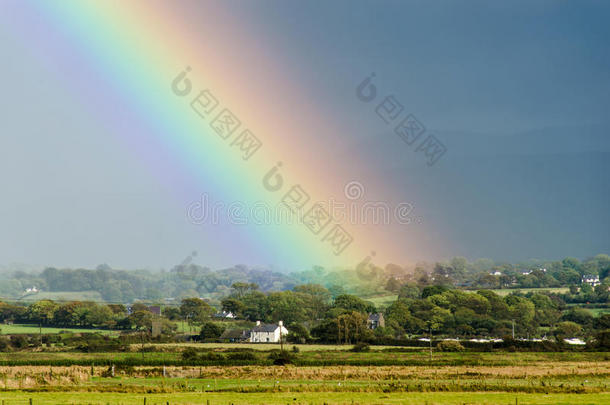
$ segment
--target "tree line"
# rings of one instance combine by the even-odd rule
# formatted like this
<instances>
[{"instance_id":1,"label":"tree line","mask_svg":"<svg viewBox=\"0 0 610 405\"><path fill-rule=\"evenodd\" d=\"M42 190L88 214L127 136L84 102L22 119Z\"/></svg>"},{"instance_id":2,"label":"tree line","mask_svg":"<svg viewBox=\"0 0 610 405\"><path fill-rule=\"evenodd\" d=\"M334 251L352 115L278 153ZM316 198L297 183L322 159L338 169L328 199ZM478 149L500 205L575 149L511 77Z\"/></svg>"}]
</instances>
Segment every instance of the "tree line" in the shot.
<instances>
[{"instance_id":1,"label":"tree line","mask_svg":"<svg viewBox=\"0 0 610 405\"><path fill-rule=\"evenodd\" d=\"M562 294L543 292L516 293L501 296L490 290L466 291L442 285L420 286L410 281L400 287L397 299L381 312L372 302L350 294L341 294L334 297L329 290L318 284L297 285L292 290L264 293L256 284L239 282L232 285L230 294L221 301L220 308L214 308L201 298L185 298L176 306L166 306L160 315L153 314L149 305L137 303L129 307L119 304L105 304L89 302L72 302L60 303L49 300L42 300L29 305L0 302L0 321L37 324L42 326L104 328L151 333L155 321L163 334L172 335L176 333L176 322L185 322L206 339L217 339L225 327L232 327L231 322L218 322L212 315L218 310L232 313L237 320L272 322L284 321L290 332L288 339L295 342L353 343L398 340L420 336L462 338L485 337L512 337L513 331L518 338L543 337L560 340L564 338L589 337L610 332L610 314L595 316L588 310L570 304L571 292ZM385 324L372 330L368 321L370 314L383 312ZM598 289L602 299L608 302L608 290Z\"/></svg>"},{"instance_id":2,"label":"tree line","mask_svg":"<svg viewBox=\"0 0 610 405\"><path fill-rule=\"evenodd\" d=\"M581 261L575 258L567 258L557 261L532 260L519 263L505 263L484 259L469 261L461 256L446 262L429 263L424 262L409 266L389 264L382 267L372 263L362 263L354 268L341 270L329 270L317 266L309 270L280 273L265 269L237 266L225 269L215 270L189 262L180 264L167 271L131 270L116 270L102 264L95 269L60 269L49 267L38 273L21 270L0 274L0 296L17 299L33 293L25 291L33 287L44 292L67 292L96 291L100 293L103 300L110 302L127 303L137 300L156 300L171 298L203 297L216 304L232 292L231 286L236 282L256 284L261 292L290 291L300 284L320 284L329 291L333 298L345 293L363 296L395 292L406 282L412 282L421 287L432 285L448 285L468 289L528 288L581 287L583 275L591 275L599 277L601 283L610 284L610 256L602 254Z\"/></svg>"}]
</instances>

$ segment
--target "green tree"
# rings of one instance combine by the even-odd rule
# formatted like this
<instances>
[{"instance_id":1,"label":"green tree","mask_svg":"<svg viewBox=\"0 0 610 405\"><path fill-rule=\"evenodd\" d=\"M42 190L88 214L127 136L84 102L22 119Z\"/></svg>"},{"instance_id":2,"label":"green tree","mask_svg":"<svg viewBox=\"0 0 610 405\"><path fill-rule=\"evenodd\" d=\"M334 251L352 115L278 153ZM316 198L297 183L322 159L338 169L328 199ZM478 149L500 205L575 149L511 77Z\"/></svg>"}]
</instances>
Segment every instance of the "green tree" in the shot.
<instances>
[{"instance_id":1,"label":"green tree","mask_svg":"<svg viewBox=\"0 0 610 405\"><path fill-rule=\"evenodd\" d=\"M565 321L557 324L556 328L554 329L554 333L557 339L561 341L566 338L572 338L581 336L583 331L582 326L574 322L569 321Z\"/></svg>"},{"instance_id":2,"label":"green tree","mask_svg":"<svg viewBox=\"0 0 610 405\"><path fill-rule=\"evenodd\" d=\"M318 284L304 284L293 287L293 292L300 294L301 299L304 301L311 314L311 318L315 320L321 319L324 313L328 308L331 297L331 294L329 290Z\"/></svg>"},{"instance_id":3,"label":"green tree","mask_svg":"<svg viewBox=\"0 0 610 405\"><path fill-rule=\"evenodd\" d=\"M356 296L347 294L343 294L334 299L333 307L337 308L341 308L348 312L356 311L362 313L369 313L376 312L376 308L373 304L362 299Z\"/></svg>"},{"instance_id":4,"label":"green tree","mask_svg":"<svg viewBox=\"0 0 610 405\"><path fill-rule=\"evenodd\" d=\"M417 284L413 283L407 283L401 287L398 293L399 298L402 299L417 299L421 297L421 292Z\"/></svg>"},{"instance_id":5,"label":"green tree","mask_svg":"<svg viewBox=\"0 0 610 405\"><path fill-rule=\"evenodd\" d=\"M225 329L223 326L213 322L204 322L201 328L199 336L201 340L208 339L217 339L221 336Z\"/></svg>"},{"instance_id":6,"label":"green tree","mask_svg":"<svg viewBox=\"0 0 610 405\"><path fill-rule=\"evenodd\" d=\"M201 324L210 317L213 312L213 310L206 302L199 298L186 298L181 301L180 310L182 316L187 322L191 327L195 324Z\"/></svg>"},{"instance_id":7,"label":"green tree","mask_svg":"<svg viewBox=\"0 0 610 405\"><path fill-rule=\"evenodd\" d=\"M51 300L41 300L29 306L29 314L31 319L43 325L51 323L53 319L55 311L57 310L59 306Z\"/></svg>"},{"instance_id":8,"label":"green tree","mask_svg":"<svg viewBox=\"0 0 610 405\"><path fill-rule=\"evenodd\" d=\"M390 277L387 281L385 287L386 290L392 292L396 292L401 288L400 283L396 278L392 277Z\"/></svg>"},{"instance_id":9,"label":"green tree","mask_svg":"<svg viewBox=\"0 0 610 405\"><path fill-rule=\"evenodd\" d=\"M238 298L239 299L243 298L247 293L258 290L259 286L255 283L235 282L237 283L233 283L231 287L234 291L234 296Z\"/></svg>"},{"instance_id":10,"label":"green tree","mask_svg":"<svg viewBox=\"0 0 610 405\"><path fill-rule=\"evenodd\" d=\"M303 322L311 318L311 313L308 314L308 312L304 302L301 298L300 295L291 291L284 291L282 292L278 292L270 293L267 298L268 315L268 319L274 322L283 321L287 324L295 322Z\"/></svg>"}]
</instances>

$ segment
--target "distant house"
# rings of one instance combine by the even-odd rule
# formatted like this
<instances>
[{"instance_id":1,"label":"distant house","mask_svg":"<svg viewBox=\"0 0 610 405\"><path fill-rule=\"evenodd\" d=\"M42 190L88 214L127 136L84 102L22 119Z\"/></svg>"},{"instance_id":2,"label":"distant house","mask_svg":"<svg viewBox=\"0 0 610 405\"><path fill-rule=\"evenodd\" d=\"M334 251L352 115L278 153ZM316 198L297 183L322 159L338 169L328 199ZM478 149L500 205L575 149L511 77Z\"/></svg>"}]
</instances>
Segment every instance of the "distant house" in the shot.
<instances>
[{"instance_id":1,"label":"distant house","mask_svg":"<svg viewBox=\"0 0 610 405\"><path fill-rule=\"evenodd\" d=\"M159 316L161 315L161 307L158 305L153 305L151 306L146 306L146 311ZM127 305L126 310L127 308L127 314L130 315L134 312L133 305Z\"/></svg>"},{"instance_id":2,"label":"distant house","mask_svg":"<svg viewBox=\"0 0 610 405\"><path fill-rule=\"evenodd\" d=\"M584 275L581 280L583 284L585 283L589 284L594 287L601 284L600 279L598 275Z\"/></svg>"},{"instance_id":3,"label":"distant house","mask_svg":"<svg viewBox=\"0 0 610 405\"><path fill-rule=\"evenodd\" d=\"M216 313L214 316L214 317L219 318L230 319L234 319L235 317L235 316L232 312L222 311L223 312Z\"/></svg>"},{"instance_id":4,"label":"distant house","mask_svg":"<svg viewBox=\"0 0 610 405\"><path fill-rule=\"evenodd\" d=\"M151 305L153 306L148 306L148 311L156 315L160 316L161 314L161 307L158 305Z\"/></svg>"},{"instance_id":5,"label":"distant house","mask_svg":"<svg viewBox=\"0 0 610 405\"><path fill-rule=\"evenodd\" d=\"M232 343L243 342L248 341L250 337L250 333L248 330L234 329L228 329L223 332L219 339L224 342L228 342Z\"/></svg>"},{"instance_id":6,"label":"distant house","mask_svg":"<svg viewBox=\"0 0 610 405\"><path fill-rule=\"evenodd\" d=\"M498 271L493 272L489 273L490 275L495 276L501 276L502 274L502 272Z\"/></svg>"},{"instance_id":7,"label":"distant house","mask_svg":"<svg viewBox=\"0 0 610 405\"><path fill-rule=\"evenodd\" d=\"M278 324L263 324L259 321L257 321L256 325L250 332L250 342L261 343L275 343L280 342L280 338L284 339L287 334L289 333L287 329L283 326L283 322L279 320Z\"/></svg>"},{"instance_id":8,"label":"distant house","mask_svg":"<svg viewBox=\"0 0 610 405\"><path fill-rule=\"evenodd\" d=\"M34 287L28 288L24 291L26 292L24 293L35 293L39 292L39 291L36 286L32 286Z\"/></svg>"},{"instance_id":9,"label":"distant house","mask_svg":"<svg viewBox=\"0 0 610 405\"><path fill-rule=\"evenodd\" d=\"M385 326L385 322L384 317L382 313L375 313L369 315L367 321L367 326L368 328L373 330L379 327L383 327Z\"/></svg>"},{"instance_id":10,"label":"distant house","mask_svg":"<svg viewBox=\"0 0 610 405\"><path fill-rule=\"evenodd\" d=\"M522 270L520 271L521 275L530 275L532 272L532 270Z\"/></svg>"},{"instance_id":11,"label":"distant house","mask_svg":"<svg viewBox=\"0 0 610 405\"><path fill-rule=\"evenodd\" d=\"M571 345L586 345L586 342L579 338L570 338L568 339L563 339L564 342Z\"/></svg>"}]
</instances>

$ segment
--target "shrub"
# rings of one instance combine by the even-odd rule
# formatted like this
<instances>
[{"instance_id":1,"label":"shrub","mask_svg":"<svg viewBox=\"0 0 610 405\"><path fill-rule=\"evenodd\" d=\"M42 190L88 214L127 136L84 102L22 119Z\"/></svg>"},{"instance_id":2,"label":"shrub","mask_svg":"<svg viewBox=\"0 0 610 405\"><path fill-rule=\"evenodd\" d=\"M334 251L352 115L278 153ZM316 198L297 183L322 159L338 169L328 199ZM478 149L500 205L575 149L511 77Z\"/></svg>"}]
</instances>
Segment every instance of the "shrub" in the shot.
<instances>
[{"instance_id":1,"label":"shrub","mask_svg":"<svg viewBox=\"0 0 610 405\"><path fill-rule=\"evenodd\" d=\"M21 335L12 335L10 338L11 347L12 346L15 348L20 349L24 348L28 346L28 341L26 337Z\"/></svg>"},{"instance_id":2,"label":"shrub","mask_svg":"<svg viewBox=\"0 0 610 405\"><path fill-rule=\"evenodd\" d=\"M366 352L370 351L370 347L368 343L362 342L358 342L352 347L351 351L354 352Z\"/></svg>"},{"instance_id":3,"label":"shrub","mask_svg":"<svg viewBox=\"0 0 610 405\"><path fill-rule=\"evenodd\" d=\"M10 343L9 339L8 339L4 337L0 337L0 351L8 351Z\"/></svg>"},{"instance_id":4,"label":"shrub","mask_svg":"<svg viewBox=\"0 0 610 405\"><path fill-rule=\"evenodd\" d=\"M208 339L212 340L213 339L217 339L221 336L224 331L224 327L215 323L211 322L205 322L202 326L201 331L200 329L199 339L204 340Z\"/></svg>"},{"instance_id":5,"label":"shrub","mask_svg":"<svg viewBox=\"0 0 610 405\"><path fill-rule=\"evenodd\" d=\"M455 341L448 340L446 341L442 341L437 344L437 348L439 351L446 352L460 352L465 350L465 349L459 342Z\"/></svg>"},{"instance_id":6,"label":"shrub","mask_svg":"<svg viewBox=\"0 0 610 405\"><path fill-rule=\"evenodd\" d=\"M225 360L225 356L219 353L211 352L207 352L200 357L201 360L206 361L214 361ZM239 353L242 354L244 353Z\"/></svg>"},{"instance_id":7,"label":"shrub","mask_svg":"<svg viewBox=\"0 0 610 405\"><path fill-rule=\"evenodd\" d=\"M293 363L294 359L293 355L286 351L273 351L269 354L268 358L272 361L274 365L284 365Z\"/></svg>"},{"instance_id":8,"label":"shrub","mask_svg":"<svg viewBox=\"0 0 610 405\"><path fill-rule=\"evenodd\" d=\"M236 352L228 353L226 357L230 360L238 360L253 361L257 360L257 358L255 354L251 351L244 351L240 352Z\"/></svg>"},{"instance_id":9,"label":"shrub","mask_svg":"<svg viewBox=\"0 0 610 405\"><path fill-rule=\"evenodd\" d=\"M182 353L182 360L187 361L192 361L196 360L198 356L198 352L195 348L189 347L187 347Z\"/></svg>"}]
</instances>

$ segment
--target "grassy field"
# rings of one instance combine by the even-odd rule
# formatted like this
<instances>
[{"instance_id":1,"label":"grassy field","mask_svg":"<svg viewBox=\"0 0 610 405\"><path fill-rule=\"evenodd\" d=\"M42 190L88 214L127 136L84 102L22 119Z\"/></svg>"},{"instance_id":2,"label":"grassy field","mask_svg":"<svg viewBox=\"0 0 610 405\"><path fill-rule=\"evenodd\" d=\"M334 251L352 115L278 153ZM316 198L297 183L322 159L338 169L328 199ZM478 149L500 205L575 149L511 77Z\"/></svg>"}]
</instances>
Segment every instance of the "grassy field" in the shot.
<instances>
[{"instance_id":1,"label":"grassy field","mask_svg":"<svg viewBox=\"0 0 610 405\"><path fill-rule=\"evenodd\" d=\"M563 294L569 291L569 288L565 287L565 288L559 287L561 288L533 288L511 289L502 289L492 290L497 294L501 296L505 296L513 292L520 291L523 293L534 292L538 292L547 291L553 293L559 293Z\"/></svg>"},{"instance_id":2,"label":"grassy field","mask_svg":"<svg viewBox=\"0 0 610 405\"><path fill-rule=\"evenodd\" d=\"M610 400L608 382L609 362L559 362L539 359L538 365L455 367L400 366L386 367L306 367L284 366L257 367L153 367L117 368L115 377L111 377L107 367L48 367L44 366L0 367L0 397L8 404L33 399L33 403L143 404L146 397L147 404L162 403L182 404L197 403L270 404L299 403L303 404L374 403L379 404L412 403L445 404L512 404L516 400L521 404L604 404Z\"/></svg>"},{"instance_id":3,"label":"grassy field","mask_svg":"<svg viewBox=\"0 0 610 405\"><path fill-rule=\"evenodd\" d=\"M178 348L193 347L201 349L224 349L228 350L241 349L251 349L261 351L267 351L275 349L280 349L280 343L194 343L170 343L159 345L151 344L146 346L150 347L169 348ZM307 352L314 351L346 351L353 347L349 345L305 344L294 344L288 343L283 347L287 350L291 350L293 347L297 347L299 351ZM394 346L371 346L371 350L381 350L393 347Z\"/></svg>"},{"instance_id":4,"label":"grassy field","mask_svg":"<svg viewBox=\"0 0 610 405\"><path fill-rule=\"evenodd\" d=\"M6 335L9 334L37 334L41 332L38 326L30 324L2 324L0 327L0 334ZM60 333L58 332L64 331L78 333L89 333L116 334L119 332L108 330L93 329L77 328L64 328L46 327L42 327L42 333L45 334Z\"/></svg>"},{"instance_id":5,"label":"grassy field","mask_svg":"<svg viewBox=\"0 0 610 405\"><path fill-rule=\"evenodd\" d=\"M378 350L356 353L345 350L348 346L337 348L332 346L308 350L304 348L295 357L293 364L307 366L326 366L330 367L359 366L381 367L388 366L478 366L500 367L537 366L542 362L553 363L576 363L599 362L606 364L610 362L610 354L597 352L466 352L462 353L434 352L430 363L428 351L418 348L402 348L382 347ZM141 365L154 366L172 365L181 366L204 366L214 364L224 367L235 363L226 358L188 362L182 361L182 352L187 347L180 345L160 345L146 346L149 350L143 353L137 351L142 347L134 343L130 351L110 353L85 353L74 351L20 351L8 353L0 353L0 365L10 366L45 365L54 367L72 365L90 366L92 364L114 364L128 367ZM251 360L242 361L238 364L254 367L272 365L268 358L270 348L278 350L278 346L256 345L257 350L252 352L254 356ZM212 352L218 355L226 355L243 352L244 347L224 348L213 344L199 345L201 355ZM292 346L288 346L289 352Z\"/></svg>"},{"instance_id":6,"label":"grassy field","mask_svg":"<svg viewBox=\"0 0 610 405\"><path fill-rule=\"evenodd\" d=\"M544 291L554 293L559 293L563 294L564 293L569 292L569 288L565 287L559 287L557 288L514 288L496 289L492 289L493 292L501 296L505 296L518 291L523 293L534 292L542 292ZM463 290L466 292L476 293L478 290Z\"/></svg>"},{"instance_id":7,"label":"grassy field","mask_svg":"<svg viewBox=\"0 0 610 405\"><path fill-rule=\"evenodd\" d=\"M420 348L374 347L372 351L357 353L346 351L350 346L300 346L293 365L194 365L180 364L182 351L188 346L198 347L200 355L212 353L228 356L248 350L263 361L277 345L231 344L157 344L146 346L147 352L98 353L21 351L0 354L0 398L6 404L28 404L31 397L33 404L168 404L401 404L407 402L411 404L610 404L610 353L590 352L492 352L434 353L431 363L426 352ZM320 365L298 366L298 362L333 362L339 365ZM142 348L134 343L130 350Z\"/></svg>"},{"instance_id":8,"label":"grassy field","mask_svg":"<svg viewBox=\"0 0 610 405\"><path fill-rule=\"evenodd\" d=\"M255 326L255 322L253 322L242 320L224 320L212 319L212 322L216 324L221 325L226 329L250 329ZM194 334L199 334L201 327L196 325L190 326L187 322L183 321L177 321L173 322L177 325L177 333Z\"/></svg>"},{"instance_id":9,"label":"grassy field","mask_svg":"<svg viewBox=\"0 0 610 405\"><path fill-rule=\"evenodd\" d=\"M56 301L86 301L103 302L103 299L101 295L98 291L81 291L77 292L40 292L33 294L29 294L24 296L20 298L20 301L28 301L26 302L48 299Z\"/></svg>"},{"instance_id":10,"label":"grassy field","mask_svg":"<svg viewBox=\"0 0 610 405\"><path fill-rule=\"evenodd\" d=\"M594 315L592 316L598 317L603 314L610 314L610 308L586 308Z\"/></svg>"},{"instance_id":11,"label":"grassy field","mask_svg":"<svg viewBox=\"0 0 610 405\"><path fill-rule=\"evenodd\" d=\"M434 352L431 360L426 348L410 347L372 346L370 351L352 352L349 345L286 345L294 363L283 366L273 364L273 353L277 353L278 345L270 344L158 343L145 345L133 344L122 351L84 353L68 347L48 347L0 353L0 398L6 404L49 404L83 403L92 404L321 404L466 404L597 404L610 403L610 353L581 351L553 352ZM186 348L197 348L196 357L182 358Z\"/></svg>"},{"instance_id":12,"label":"grassy field","mask_svg":"<svg viewBox=\"0 0 610 405\"><path fill-rule=\"evenodd\" d=\"M370 298L365 299L371 302L379 309L387 308L389 306L398 298L398 295L387 295L383 296L378 296Z\"/></svg>"},{"instance_id":13,"label":"grassy field","mask_svg":"<svg viewBox=\"0 0 610 405\"><path fill-rule=\"evenodd\" d=\"M513 292L519 291L524 293L531 292L539 292L546 291L556 293L565 293L569 291L569 288L565 287L558 288L531 288L509 289L493 289L492 291L501 296L505 296ZM386 295L382 296L378 296L365 299L374 303L376 307L381 308L381 309L386 308L394 302L399 297L396 295ZM469 292L476 293L477 290L464 290L465 292Z\"/></svg>"},{"instance_id":14,"label":"grassy field","mask_svg":"<svg viewBox=\"0 0 610 405\"><path fill-rule=\"evenodd\" d=\"M30 397L33 404L94 404L98 405L111 404L139 405L172 404L207 404L211 405L226 404L265 404L274 405L297 404L393 404L428 405L442 404L449 405L477 404L488 405L504 404L539 405L598 405L610 403L610 395L605 393L595 394L537 394L491 393L460 393L446 392L424 393L384 393L348 392L332 393L328 392L302 393L281 392L273 393L183 393L161 394L143 394L76 392L53 392L39 393L17 392L3 392L0 396L7 404L27 404Z\"/></svg>"}]
</instances>

